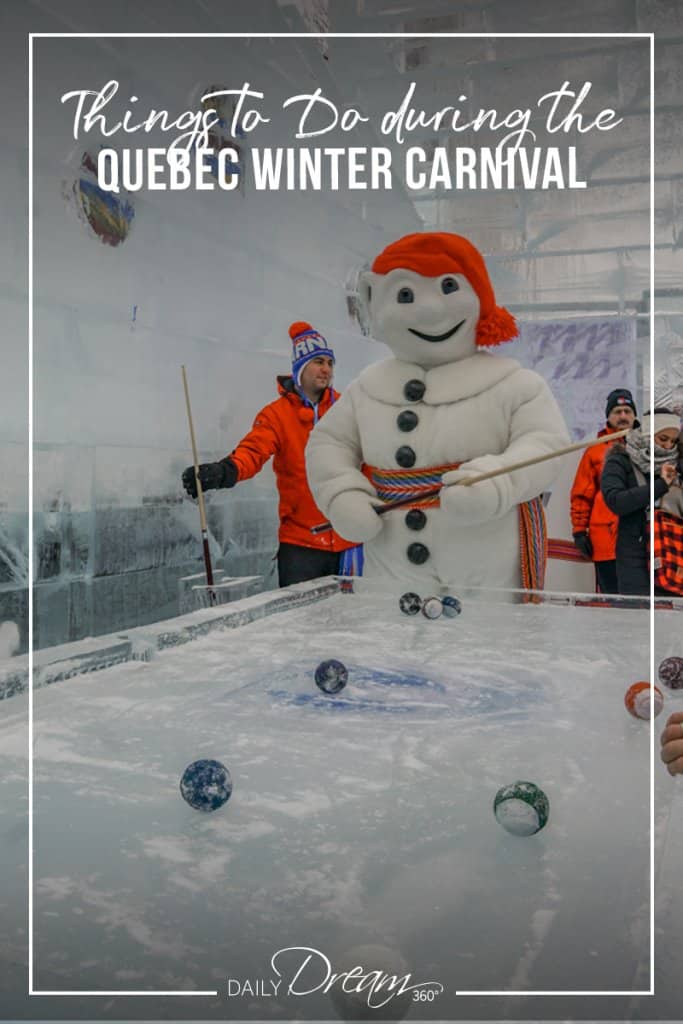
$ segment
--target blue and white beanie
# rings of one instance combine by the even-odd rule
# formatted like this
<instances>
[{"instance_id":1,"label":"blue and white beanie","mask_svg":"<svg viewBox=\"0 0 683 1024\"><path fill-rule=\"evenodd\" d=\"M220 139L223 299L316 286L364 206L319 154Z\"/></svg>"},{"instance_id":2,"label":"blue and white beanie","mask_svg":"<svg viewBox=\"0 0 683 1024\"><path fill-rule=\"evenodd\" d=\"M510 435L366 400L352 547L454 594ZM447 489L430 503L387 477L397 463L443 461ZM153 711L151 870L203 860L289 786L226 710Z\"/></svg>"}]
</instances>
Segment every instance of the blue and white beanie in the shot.
<instances>
[{"instance_id":1,"label":"blue and white beanie","mask_svg":"<svg viewBox=\"0 0 683 1024\"><path fill-rule=\"evenodd\" d=\"M334 352L329 346L325 338L307 322L294 322L288 330L293 343L292 362L292 374L295 385L300 387L300 379L303 368L311 359L320 356L327 356L335 362Z\"/></svg>"}]
</instances>

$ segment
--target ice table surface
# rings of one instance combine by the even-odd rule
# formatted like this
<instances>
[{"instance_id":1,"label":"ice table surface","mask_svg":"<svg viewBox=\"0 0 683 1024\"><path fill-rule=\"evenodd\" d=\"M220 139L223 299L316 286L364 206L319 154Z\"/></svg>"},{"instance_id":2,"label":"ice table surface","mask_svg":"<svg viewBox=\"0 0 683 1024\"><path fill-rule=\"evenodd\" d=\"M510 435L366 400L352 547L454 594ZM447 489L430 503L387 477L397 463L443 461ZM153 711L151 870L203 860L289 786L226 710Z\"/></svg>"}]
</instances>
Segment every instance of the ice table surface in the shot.
<instances>
[{"instance_id":1,"label":"ice table surface","mask_svg":"<svg viewBox=\"0 0 683 1024\"><path fill-rule=\"evenodd\" d=\"M37 987L53 990L225 989L226 978L268 976L273 952L297 944L323 951L332 960L354 946L372 943L395 949L417 981L435 978L447 987L439 1003L418 1008L418 1016L456 1017L455 990L635 990L648 987L650 726L627 715L622 700L629 683L649 677L649 617L645 611L467 601L460 618L432 620L400 614L396 595L370 592L332 597L162 652L152 662L123 664L35 692L35 954ZM525 840L511 836L494 820L491 801L499 787L518 778L536 782L550 798L550 820L544 831ZM229 803L212 814L197 813L182 800L177 784L187 764L201 757L217 758L229 768L235 788ZM0 731L3 790L15 797L24 771L26 697L5 701ZM10 825L4 840L5 877L16 880L4 913L7 938L25 926L23 854ZM316 665L326 658L340 659L349 669L349 685L336 697L323 696L312 681ZM330 1017L329 996L317 993L306 999L271 1001L275 1016ZM658 657L677 652L680 614L657 612ZM665 776L659 818L658 870L662 869L673 783ZM231 1004L233 1018L260 1018L263 1005ZM664 713L677 705L669 690Z\"/></svg>"}]
</instances>

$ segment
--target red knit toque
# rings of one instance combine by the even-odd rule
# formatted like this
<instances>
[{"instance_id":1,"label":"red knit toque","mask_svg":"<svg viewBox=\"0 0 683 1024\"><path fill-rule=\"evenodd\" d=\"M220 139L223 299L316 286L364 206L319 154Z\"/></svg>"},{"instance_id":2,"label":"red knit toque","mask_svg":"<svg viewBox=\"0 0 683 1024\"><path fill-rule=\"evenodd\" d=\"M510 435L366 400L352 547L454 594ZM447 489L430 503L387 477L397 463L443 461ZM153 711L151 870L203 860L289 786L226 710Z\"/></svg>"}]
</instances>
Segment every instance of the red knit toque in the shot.
<instances>
[{"instance_id":1,"label":"red knit toque","mask_svg":"<svg viewBox=\"0 0 683 1024\"><path fill-rule=\"evenodd\" d=\"M334 353L324 337L307 322L293 322L289 328L289 335L293 342L292 363L292 373L295 384L299 387L301 380L301 373L304 367L310 360L319 356L325 356L335 361Z\"/></svg>"}]
</instances>

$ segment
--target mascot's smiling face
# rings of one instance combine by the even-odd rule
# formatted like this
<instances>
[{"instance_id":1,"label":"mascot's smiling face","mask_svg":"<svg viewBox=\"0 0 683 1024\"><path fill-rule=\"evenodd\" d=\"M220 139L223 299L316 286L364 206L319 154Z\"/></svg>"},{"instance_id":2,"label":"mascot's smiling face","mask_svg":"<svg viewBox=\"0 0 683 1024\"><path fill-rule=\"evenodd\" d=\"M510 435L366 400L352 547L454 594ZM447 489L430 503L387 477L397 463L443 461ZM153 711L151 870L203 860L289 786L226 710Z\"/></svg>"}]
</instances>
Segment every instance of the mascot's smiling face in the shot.
<instances>
[{"instance_id":1,"label":"mascot's smiling face","mask_svg":"<svg viewBox=\"0 0 683 1024\"><path fill-rule=\"evenodd\" d=\"M370 312L373 336L387 344L397 358L428 368L456 361L472 354L477 350L476 333L480 312L479 297L463 273L445 273L437 277L424 276L412 270L397 268L383 274L366 272L361 283L361 294Z\"/></svg>"}]
</instances>

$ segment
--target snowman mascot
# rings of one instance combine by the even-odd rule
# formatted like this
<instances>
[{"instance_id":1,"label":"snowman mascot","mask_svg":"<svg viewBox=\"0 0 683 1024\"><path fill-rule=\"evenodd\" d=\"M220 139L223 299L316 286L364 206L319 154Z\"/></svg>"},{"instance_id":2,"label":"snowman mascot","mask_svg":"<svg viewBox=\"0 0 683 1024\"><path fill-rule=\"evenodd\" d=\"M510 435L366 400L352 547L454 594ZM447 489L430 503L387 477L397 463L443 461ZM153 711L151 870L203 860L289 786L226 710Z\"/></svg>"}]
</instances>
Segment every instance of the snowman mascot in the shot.
<instances>
[{"instance_id":1,"label":"snowman mascot","mask_svg":"<svg viewBox=\"0 0 683 1024\"><path fill-rule=\"evenodd\" d=\"M451 233L421 233L405 236L383 250L361 282L361 292L370 312L373 336L387 344L395 356L366 367L312 432L306 451L308 480L317 504L340 536L364 545L363 575L371 579L389 578L421 589L443 593L468 586L541 588L545 562L545 525L541 497L558 473L557 459L518 469L464 487L458 482L556 451L568 443L567 429L557 404L543 378L512 359L492 354L489 349L518 335L514 317L497 303L482 255L469 240ZM414 500L379 517L376 507L398 498Z\"/></svg>"}]
</instances>

